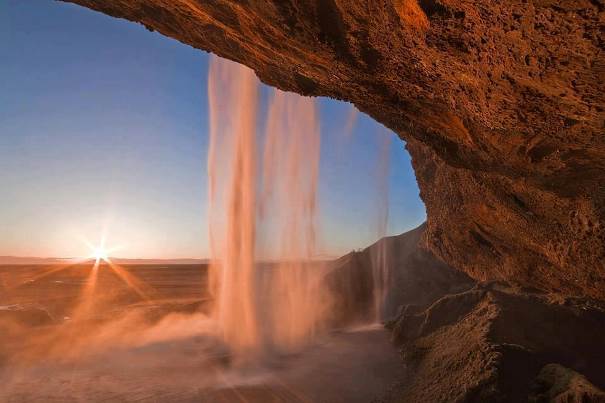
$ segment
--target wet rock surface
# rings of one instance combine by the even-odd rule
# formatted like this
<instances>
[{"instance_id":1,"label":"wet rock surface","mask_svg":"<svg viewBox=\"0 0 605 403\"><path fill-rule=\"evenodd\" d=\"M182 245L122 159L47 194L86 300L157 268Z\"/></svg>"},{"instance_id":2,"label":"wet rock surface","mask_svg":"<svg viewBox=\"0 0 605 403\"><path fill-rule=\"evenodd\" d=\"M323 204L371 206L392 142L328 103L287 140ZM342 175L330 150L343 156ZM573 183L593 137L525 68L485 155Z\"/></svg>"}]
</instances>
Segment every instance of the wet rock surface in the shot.
<instances>
[{"instance_id":1,"label":"wet rock surface","mask_svg":"<svg viewBox=\"0 0 605 403\"><path fill-rule=\"evenodd\" d=\"M185 43L250 66L266 84L307 95L320 95L346 100L395 131L407 143L429 217L424 240L436 256L480 281L503 280L564 295L582 295L605 300L605 125L603 33L605 5L602 0L542 1L383 0L379 1L327 0L232 1L208 2L193 0L70 0L109 15L129 19Z\"/></svg>"}]
</instances>

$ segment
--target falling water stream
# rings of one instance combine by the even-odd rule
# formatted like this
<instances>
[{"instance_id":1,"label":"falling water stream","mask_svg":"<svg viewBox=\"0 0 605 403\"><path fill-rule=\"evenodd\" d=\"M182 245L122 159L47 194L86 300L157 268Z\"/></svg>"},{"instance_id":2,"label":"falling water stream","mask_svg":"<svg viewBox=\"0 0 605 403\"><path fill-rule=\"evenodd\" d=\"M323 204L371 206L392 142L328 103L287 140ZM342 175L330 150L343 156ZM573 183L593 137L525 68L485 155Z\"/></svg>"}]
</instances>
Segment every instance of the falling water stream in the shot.
<instances>
[{"instance_id":1,"label":"falling water stream","mask_svg":"<svg viewBox=\"0 0 605 403\"><path fill-rule=\"evenodd\" d=\"M213 288L217 291L215 317L220 336L232 349L234 356L242 360L250 360L260 353L260 336L255 301L254 271L255 267L256 205L256 116L258 85L253 72L245 67L213 58L210 68L208 89L210 109L210 140L208 161L210 236L213 267L210 271L215 278Z\"/></svg>"},{"instance_id":2,"label":"falling water stream","mask_svg":"<svg viewBox=\"0 0 605 403\"><path fill-rule=\"evenodd\" d=\"M217 297L215 318L219 333L238 362L248 363L261 357L268 349L289 352L305 345L321 326L329 305L328 293L322 288L322 270L309 263L315 253L316 231L315 227L320 138L316 108L314 99L274 90L267 113L263 148L258 145L257 123L258 82L250 69L213 57L209 71L210 142L208 163L209 181L210 231ZM270 245L271 253L265 256L259 253L260 239ZM276 262L268 268L260 262L268 257ZM255 157L262 149L262 158Z\"/></svg>"},{"instance_id":3,"label":"falling water stream","mask_svg":"<svg viewBox=\"0 0 605 403\"><path fill-rule=\"evenodd\" d=\"M384 311L390 279L390 261L387 241L379 241L387 235L387 229L389 214L389 184L390 162L390 146L391 138L390 133L384 131L379 132L380 140L379 157L376 172L376 215L375 219L376 225L376 233L378 241L376 248L372 250L371 262L372 268L374 307L373 318L375 323L379 324L385 319L384 315Z\"/></svg>"},{"instance_id":4,"label":"falling water stream","mask_svg":"<svg viewBox=\"0 0 605 403\"><path fill-rule=\"evenodd\" d=\"M268 243L276 246L276 262L270 290L272 313L270 336L276 348L283 351L293 351L303 346L322 326L329 303L328 295L321 282L322 271L317 265L311 268L308 262L315 256L316 238L317 188L319 164L320 134L314 99L274 90L268 114L263 163L262 207L260 217L270 227Z\"/></svg>"}]
</instances>

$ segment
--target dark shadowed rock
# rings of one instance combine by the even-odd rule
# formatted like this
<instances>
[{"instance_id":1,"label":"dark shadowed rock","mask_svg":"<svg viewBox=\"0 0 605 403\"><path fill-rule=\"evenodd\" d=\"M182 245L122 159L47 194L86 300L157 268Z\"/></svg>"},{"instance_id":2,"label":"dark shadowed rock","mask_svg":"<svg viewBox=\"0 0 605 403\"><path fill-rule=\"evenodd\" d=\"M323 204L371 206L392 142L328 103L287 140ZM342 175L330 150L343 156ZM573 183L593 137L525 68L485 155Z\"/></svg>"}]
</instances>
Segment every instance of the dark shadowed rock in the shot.
<instances>
[{"instance_id":1,"label":"dark shadowed rock","mask_svg":"<svg viewBox=\"0 0 605 403\"><path fill-rule=\"evenodd\" d=\"M547 364L540 372L535 381L535 391L530 397L529 401L532 403L543 403L547 402L558 403L578 403L591 402L600 403L605 402L605 393L593 385L583 376L574 371L557 364Z\"/></svg>"},{"instance_id":2,"label":"dark shadowed rock","mask_svg":"<svg viewBox=\"0 0 605 403\"><path fill-rule=\"evenodd\" d=\"M409 364L412 377L393 390L386 402L475 402L580 401L593 402L592 398L579 400L591 382L595 384L594 390L605 385L605 373L602 366L605 361L605 346L602 341L605 330L605 312L602 307L592 305L587 301L567 301L559 304L548 300L544 295L520 292L500 284L488 284L460 294L444 296L421 313L402 313L393 326L394 338L401 346L405 362ZM583 375L573 376L545 366L551 363L557 363ZM560 393L566 393L570 400L564 400ZM588 395L601 396L597 392ZM566 383L566 391L561 390Z\"/></svg>"}]
</instances>

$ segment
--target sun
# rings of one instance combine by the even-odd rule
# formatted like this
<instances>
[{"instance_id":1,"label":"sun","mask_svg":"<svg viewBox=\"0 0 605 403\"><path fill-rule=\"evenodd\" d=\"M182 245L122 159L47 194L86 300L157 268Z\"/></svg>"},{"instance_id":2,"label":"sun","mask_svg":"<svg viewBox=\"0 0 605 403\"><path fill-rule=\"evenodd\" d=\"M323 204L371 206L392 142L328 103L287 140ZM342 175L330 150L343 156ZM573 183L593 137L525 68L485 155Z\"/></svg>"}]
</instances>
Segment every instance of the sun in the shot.
<instances>
[{"instance_id":1,"label":"sun","mask_svg":"<svg viewBox=\"0 0 605 403\"><path fill-rule=\"evenodd\" d=\"M104 260L104 261L108 260L109 256L108 255L108 251L102 246L98 246L100 247L95 247L93 250L92 256L95 260L99 261L100 260Z\"/></svg>"},{"instance_id":2,"label":"sun","mask_svg":"<svg viewBox=\"0 0 605 403\"><path fill-rule=\"evenodd\" d=\"M87 259L93 259L97 265L102 261L104 262L111 263L110 259L112 254L116 251L122 249L122 247L114 247L108 248L106 245L106 236L102 235L99 242L94 244L90 242L85 238L83 238L83 243L87 246L89 250L89 254L87 255Z\"/></svg>"}]
</instances>

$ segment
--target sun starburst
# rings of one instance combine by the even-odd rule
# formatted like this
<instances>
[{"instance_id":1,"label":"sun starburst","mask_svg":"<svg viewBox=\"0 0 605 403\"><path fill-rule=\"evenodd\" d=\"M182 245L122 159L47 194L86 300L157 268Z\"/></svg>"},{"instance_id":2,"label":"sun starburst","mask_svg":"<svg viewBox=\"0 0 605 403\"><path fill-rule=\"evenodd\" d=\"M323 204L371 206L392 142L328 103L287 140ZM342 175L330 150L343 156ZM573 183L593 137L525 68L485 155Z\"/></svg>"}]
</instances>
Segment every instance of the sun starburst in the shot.
<instances>
[{"instance_id":1,"label":"sun starburst","mask_svg":"<svg viewBox=\"0 0 605 403\"><path fill-rule=\"evenodd\" d=\"M111 253L118 249L117 247L110 248L106 247L105 237L103 236L100 241L98 245L94 245L87 241L85 242L90 250L90 254L87 259L92 259L98 264L101 262L109 262Z\"/></svg>"},{"instance_id":2,"label":"sun starburst","mask_svg":"<svg viewBox=\"0 0 605 403\"><path fill-rule=\"evenodd\" d=\"M93 258L97 261L104 260L102 261L107 261L109 257L108 252L104 247L100 246L95 248L94 249L91 256Z\"/></svg>"}]
</instances>

